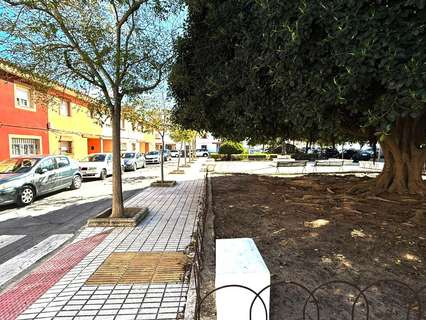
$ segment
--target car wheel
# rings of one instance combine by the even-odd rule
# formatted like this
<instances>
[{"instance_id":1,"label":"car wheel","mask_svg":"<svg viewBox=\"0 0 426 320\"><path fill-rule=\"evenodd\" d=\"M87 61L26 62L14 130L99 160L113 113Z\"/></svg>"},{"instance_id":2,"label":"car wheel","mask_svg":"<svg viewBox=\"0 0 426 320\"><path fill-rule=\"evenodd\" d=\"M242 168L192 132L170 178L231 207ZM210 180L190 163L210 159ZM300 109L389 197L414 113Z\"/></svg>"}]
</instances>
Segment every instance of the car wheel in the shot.
<instances>
[{"instance_id":1,"label":"car wheel","mask_svg":"<svg viewBox=\"0 0 426 320\"><path fill-rule=\"evenodd\" d=\"M204 152L203 157L208 157L208 155L209 154L205 153Z\"/></svg>"},{"instance_id":2,"label":"car wheel","mask_svg":"<svg viewBox=\"0 0 426 320\"><path fill-rule=\"evenodd\" d=\"M71 185L71 189L74 190L79 189L81 187L82 183L82 179L80 175L75 175L73 178Z\"/></svg>"},{"instance_id":3,"label":"car wheel","mask_svg":"<svg viewBox=\"0 0 426 320\"><path fill-rule=\"evenodd\" d=\"M26 206L30 204L34 201L35 195L34 189L30 186L24 186L19 193L17 201L19 206Z\"/></svg>"},{"instance_id":4,"label":"car wheel","mask_svg":"<svg viewBox=\"0 0 426 320\"><path fill-rule=\"evenodd\" d=\"M100 174L100 178L101 180L105 180L107 177L107 173L106 169L102 169L101 173Z\"/></svg>"}]
</instances>

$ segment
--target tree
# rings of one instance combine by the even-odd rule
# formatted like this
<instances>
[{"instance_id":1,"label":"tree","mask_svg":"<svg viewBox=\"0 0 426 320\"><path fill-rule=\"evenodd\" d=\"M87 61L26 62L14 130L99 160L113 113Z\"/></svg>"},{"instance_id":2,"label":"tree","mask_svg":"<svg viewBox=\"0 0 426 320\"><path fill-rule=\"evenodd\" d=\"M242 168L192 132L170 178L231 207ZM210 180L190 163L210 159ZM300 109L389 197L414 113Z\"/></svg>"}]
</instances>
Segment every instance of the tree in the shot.
<instances>
[{"instance_id":1,"label":"tree","mask_svg":"<svg viewBox=\"0 0 426 320\"><path fill-rule=\"evenodd\" d=\"M425 1L357 0L338 0L324 1L310 0L286 1L275 0L210 2L187 0L189 16L186 34L176 42L177 59L169 79L177 104L173 114L184 127L209 130L215 135L240 140L246 139L265 140L291 135L301 139L335 142L341 137L359 141L379 141L385 157L385 168L369 187L376 192L388 192L426 194L426 187L420 173L426 160L426 32L424 26L426 15Z\"/></svg>"},{"instance_id":2,"label":"tree","mask_svg":"<svg viewBox=\"0 0 426 320\"><path fill-rule=\"evenodd\" d=\"M180 164L181 154L183 149L184 143L186 148L186 142L190 142L192 138L196 132L192 130L187 130L183 129L178 126L175 126L170 132L170 136L174 141L179 142L180 142L180 147L178 157L177 167L177 171L181 170L180 169ZM186 150L185 151L185 165L186 163Z\"/></svg>"},{"instance_id":3,"label":"tree","mask_svg":"<svg viewBox=\"0 0 426 320\"><path fill-rule=\"evenodd\" d=\"M155 131L160 135L162 143L162 147L160 151L161 155L161 161L160 165L161 169L161 183L164 183L164 154L165 146L164 139L167 132L173 128L173 124L170 117L170 110L164 107L157 107L142 109L141 112L141 119L144 128Z\"/></svg>"},{"instance_id":4,"label":"tree","mask_svg":"<svg viewBox=\"0 0 426 320\"><path fill-rule=\"evenodd\" d=\"M120 121L123 102L157 87L167 70L172 54L169 46L174 35L171 31L172 25L165 22L178 11L173 1L141 0L121 1L117 0L101 1L88 0L62 1L40 0L0 0L0 10L2 17L0 22L2 55L32 71L48 78L97 97L99 108L94 111L103 114L107 109L107 115L112 119L113 149L112 217L122 217L124 212L122 191L120 145Z\"/></svg>"}]
</instances>

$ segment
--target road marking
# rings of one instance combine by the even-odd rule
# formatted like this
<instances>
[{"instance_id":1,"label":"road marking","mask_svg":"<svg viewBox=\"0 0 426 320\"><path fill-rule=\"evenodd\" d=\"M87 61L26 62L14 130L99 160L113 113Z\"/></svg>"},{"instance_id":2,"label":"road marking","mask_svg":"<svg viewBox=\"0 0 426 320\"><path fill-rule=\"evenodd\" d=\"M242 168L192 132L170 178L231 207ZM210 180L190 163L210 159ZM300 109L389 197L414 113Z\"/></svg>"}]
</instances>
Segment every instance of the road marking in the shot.
<instances>
[{"instance_id":1,"label":"road marking","mask_svg":"<svg viewBox=\"0 0 426 320\"><path fill-rule=\"evenodd\" d=\"M10 280L21 272L25 270L45 256L60 246L73 236L72 234L57 234L49 237L39 243L33 247L25 251L11 259L0 265L0 286Z\"/></svg>"},{"instance_id":2,"label":"road marking","mask_svg":"<svg viewBox=\"0 0 426 320\"><path fill-rule=\"evenodd\" d=\"M17 241L22 238L26 236L24 235L0 235L0 249L16 241Z\"/></svg>"}]
</instances>

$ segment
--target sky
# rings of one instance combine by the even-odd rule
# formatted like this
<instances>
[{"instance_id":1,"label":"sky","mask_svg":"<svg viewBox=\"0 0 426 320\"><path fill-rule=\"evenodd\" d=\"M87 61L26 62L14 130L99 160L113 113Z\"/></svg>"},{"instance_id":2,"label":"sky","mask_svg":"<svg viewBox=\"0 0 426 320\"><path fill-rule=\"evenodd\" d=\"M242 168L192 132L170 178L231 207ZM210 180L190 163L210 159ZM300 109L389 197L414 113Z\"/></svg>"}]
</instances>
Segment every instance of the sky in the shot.
<instances>
[{"instance_id":1,"label":"sky","mask_svg":"<svg viewBox=\"0 0 426 320\"><path fill-rule=\"evenodd\" d=\"M176 32L177 30L177 34L182 34L184 31L184 23L187 16L187 10L183 7L181 11L171 19L166 19L163 24L164 29L171 31L172 30ZM167 96L168 92L167 76L160 85L156 89L149 93L149 96L154 97L152 98L162 99L163 96ZM4 50L5 48L5 44L4 42L6 38L6 34L0 30L0 58L6 59L16 63L12 57L8 56ZM5 14L5 10L0 4L0 16L3 16ZM89 90L94 93L97 90Z\"/></svg>"}]
</instances>

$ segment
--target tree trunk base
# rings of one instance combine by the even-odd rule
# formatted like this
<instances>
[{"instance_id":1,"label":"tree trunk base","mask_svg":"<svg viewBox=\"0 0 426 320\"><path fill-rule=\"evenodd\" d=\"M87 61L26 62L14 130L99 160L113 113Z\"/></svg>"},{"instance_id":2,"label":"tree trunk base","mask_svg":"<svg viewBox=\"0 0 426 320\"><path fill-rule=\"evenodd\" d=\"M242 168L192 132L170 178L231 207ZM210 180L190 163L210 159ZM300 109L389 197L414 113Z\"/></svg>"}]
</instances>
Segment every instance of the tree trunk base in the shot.
<instances>
[{"instance_id":1,"label":"tree trunk base","mask_svg":"<svg viewBox=\"0 0 426 320\"><path fill-rule=\"evenodd\" d=\"M375 179L368 181L358 183L351 187L348 191L348 193L353 194L364 194L368 193L378 195L387 193L389 194L393 193L394 194L405 195L422 196L422 197L426 196L426 182L419 182L408 186L405 184L399 182L395 182L389 185L383 183L381 176L380 176Z\"/></svg>"}]
</instances>

